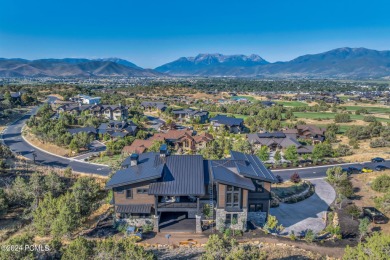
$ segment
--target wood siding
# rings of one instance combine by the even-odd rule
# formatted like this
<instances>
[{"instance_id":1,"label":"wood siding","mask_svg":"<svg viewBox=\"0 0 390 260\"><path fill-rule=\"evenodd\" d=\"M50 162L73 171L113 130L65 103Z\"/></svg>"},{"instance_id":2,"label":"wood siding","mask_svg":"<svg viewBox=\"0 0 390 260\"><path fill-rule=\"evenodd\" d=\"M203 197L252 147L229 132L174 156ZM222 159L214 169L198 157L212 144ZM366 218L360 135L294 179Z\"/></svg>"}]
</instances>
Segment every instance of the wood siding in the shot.
<instances>
[{"instance_id":1,"label":"wood siding","mask_svg":"<svg viewBox=\"0 0 390 260\"><path fill-rule=\"evenodd\" d=\"M141 188L148 189L149 187L149 183L141 183L139 184L127 185L119 188L123 188L123 192L119 192L114 189L114 200L116 205L139 204L155 204L154 195L142 194L137 193L137 189ZM128 189L132 189L132 198L126 198L126 190Z\"/></svg>"},{"instance_id":2,"label":"wood siding","mask_svg":"<svg viewBox=\"0 0 390 260\"><path fill-rule=\"evenodd\" d=\"M242 207L243 209L247 208L248 204L248 190L244 189L242 189Z\"/></svg>"},{"instance_id":3,"label":"wood siding","mask_svg":"<svg viewBox=\"0 0 390 260\"><path fill-rule=\"evenodd\" d=\"M225 208L226 198L225 199L226 193L226 185L220 184L218 184L218 206L216 207L221 208Z\"/></svg>"}]
</instances>

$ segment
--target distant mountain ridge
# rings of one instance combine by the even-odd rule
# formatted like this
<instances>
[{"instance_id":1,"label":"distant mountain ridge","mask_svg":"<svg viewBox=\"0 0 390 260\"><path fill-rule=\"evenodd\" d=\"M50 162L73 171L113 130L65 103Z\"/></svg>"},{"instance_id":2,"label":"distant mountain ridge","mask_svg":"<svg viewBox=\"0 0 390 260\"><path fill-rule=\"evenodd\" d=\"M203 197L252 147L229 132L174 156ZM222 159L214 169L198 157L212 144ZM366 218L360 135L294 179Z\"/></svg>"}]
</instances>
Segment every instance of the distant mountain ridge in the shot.
<instances>
[{"instance_id":1,"label":"distant mountain ridge","mask_svg":"<svg viewBox=\"0 0 390 260\"><path fill-rule=\"evenodd\" d=\"M94 59L76 58L52 59L47 59L29 60L14 58L16 59L8 59L0 58L0 76L3 77L100 77L114 76L129 77L149 77L164 76L160 72L142 68L126 60L115 58Z\"/></svg>"},{"instance_id":2,"label":"distant mountain ridge","mask_svg":"<svg viewBox=\"0 0 390 260\"><path fill-rule=\"evenodd\" d=\"M223 55L218 53L216 54L200 54L194 57L182 57L177 60L163 65L156 68L155 70L159 72L167 73L177 75L194 75L203 76L208 74L213 75L217 75L221 73L227 75L234 74L234 70L239 67L243 68L260 65L268 64L268 62L259 56L254 54L249 56L241 55Z\"/></svg>"},{"instance_id":3,"label":"distant mountain ridge","mask_svg":"<svg viewBox=\"0 0 390 260\"><path fill-rule=\"evenodd\" d=\"M390 51L380 51L363 48L354 48L344 47L317 54L307 54L288 61L270 63L258 55L253 54L248 56L244 55L200 54L194 57L183 57L153 69L144 69L126 60L118 58L87 59L83 58L48 59L30 60L17 58L13 59L0 58L0 77L99 77L103 76L134 77L180 76L207 77L245 77L285 79L292 78L318 78L341 79L365 79L369 78L380 79L390 79Z\"/></svg>"},{"instance_id":4,"label":"distant mountain ridge","mask_svg":"<svg viewBox=\"0 0 390 260\"><path fill-rule=\"evenodd\" d=\"M197 76L220 77L250 77L273 78L381 78L390 76L390 51L380 51L363 48L350 48L346 47L332 50L322 53L304 55L290 61L270 63L266 61L257 55L246 56L242 55L202 54L195 57L182 57L175 61L160 66L155 69L160 72L180 76Z\"/></svg>"}]
</instances>

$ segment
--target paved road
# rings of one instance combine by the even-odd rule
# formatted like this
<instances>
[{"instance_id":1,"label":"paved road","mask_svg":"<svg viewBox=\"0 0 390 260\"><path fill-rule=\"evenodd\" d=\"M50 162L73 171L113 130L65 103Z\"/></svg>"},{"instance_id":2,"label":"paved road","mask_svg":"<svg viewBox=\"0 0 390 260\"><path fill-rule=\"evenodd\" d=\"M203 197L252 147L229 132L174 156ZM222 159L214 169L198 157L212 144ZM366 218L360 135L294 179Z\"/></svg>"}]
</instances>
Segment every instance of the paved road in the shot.
<instances>
[{"instance_id":1,"label":"paved road","mask_svg":"<svg viewBox=\"0 0 390 260\"><path fill-rule=\"evenodd\" d=\"M326 172L328 168L334 167L335 166L331 166L327 165L329 166L318 166L303 168L294 169L272 170L272 172L276 175L280 175L284 180L288 180L293 173L297 172L300 176L302 178L307 179L311 179L322 178L326 177ZM374 163L370 162L362 163L351 163L340 165L341 167L345 168L351 166L358 168L367 167L373 169L378 165L384 165L390 168L390 162L388 159L387 161L380 163ZM372 158L368 158L366 159L370 159Z\"/></svg>"},{"instance_id":2,"label":"paved road","mask_svg":"<svg viewBox=\"0 0 390 260\"><path fill-rule=\"evenodd\" d=\"M86 173L91 173L106 176L110 173L110 169L107 167L99 166L87 163L76 161L69 159L53 155L36 149L24 140L21 135L21 130L26 121L30 118L30 116L36 113L37 107L30 112L15 122L9 125L3 133L3 137L5 145L9 146L12 151L21 155L29 159L33 160L33 150L36 156L35 162L49 166L62 168L71 167L74 171ZM48 101L53 103L54 97L50 97Z\"/></svg>"},{"instance_id":3,"label":"paved road","mask_svg":"<svg viewBox=\"0 0 390 260\"><path fill-rule=\"evenodd\" d=\"M326 212L327 212L329 206L336 199L336 193L330 184L329 184L324 180L319 179L310 181L315 185L315 194L305 200L292 204L281 203L278 208L270 208L270 214L276 217L278 220L285 228L282 233L284 234L288 234L293 230L296 235L304 235L309 228L316 233L324 229L326 225L324 221Z\"/></svg>"}]
</instances>

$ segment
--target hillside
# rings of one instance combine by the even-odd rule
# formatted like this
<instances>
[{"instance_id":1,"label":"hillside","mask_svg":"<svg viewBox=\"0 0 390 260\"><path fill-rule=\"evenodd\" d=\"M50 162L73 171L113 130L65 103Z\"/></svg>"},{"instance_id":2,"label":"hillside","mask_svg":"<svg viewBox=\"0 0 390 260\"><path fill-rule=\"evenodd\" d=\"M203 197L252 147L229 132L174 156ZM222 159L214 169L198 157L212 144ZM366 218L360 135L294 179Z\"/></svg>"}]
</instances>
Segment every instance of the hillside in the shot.
<instances>
[{"instance_id":1,"label":"hillside","mask_svg":"<svg viewBox=\"0 0 390 260\"><path fill-rule=\"evenodd\" d=\"M0 59L0 77L95 77L115 76L130 77L150 77L161 76L161 73L151 70L146 70L139 67L132 63L125 60L113 58L92 60L86 59L79 59L67 58L65 59L44 59L36 60L12 59Z\"/></svg>"}]
</instances>

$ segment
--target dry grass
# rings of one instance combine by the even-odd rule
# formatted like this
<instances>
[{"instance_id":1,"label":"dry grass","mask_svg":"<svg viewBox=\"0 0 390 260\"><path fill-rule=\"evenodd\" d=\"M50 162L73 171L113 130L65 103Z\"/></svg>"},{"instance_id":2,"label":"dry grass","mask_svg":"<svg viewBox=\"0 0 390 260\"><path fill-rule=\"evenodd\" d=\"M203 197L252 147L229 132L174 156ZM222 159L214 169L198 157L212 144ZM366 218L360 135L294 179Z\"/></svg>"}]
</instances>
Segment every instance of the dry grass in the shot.
<instances>
[{"instance_id":1,"label":"dry grass","mask_svg":"<svg viewBox=\"0 0 390 260\"><path fill-rule=\"evenodd\" d=\"M388 147L376 148L371 148L370 145L370 140L359 141L359 149L353 149L354 154L349 156L342 157L343 160L347 162L360 162L369 161L371 158L376 157L381 157L386 159L390 159L390 151ZM338 136L338 138L341 142L340 143L348 145L349 141L348 137L344 136ZM334 147L336 148L339 144L335 144Z\"/></svg>"},{"instance_id":2,"label":"dry grass","mask_svg":"<svg viewBox=\"0 0 390 260\"><path fill-rule=\"evenodd\" d=\"M357 206L362 207L371 206L375 206L374 198L377 196L383 196L383 193L377 192L371 189L370 184L377 177L381 175L386 174L390 176L390 170L379 172L375 172L363 174L353 175L351 179L353 185L357 190L356 195L360 198L354 201ZM371 224L371 228L378 227L383 231L390 234L390 222L386 223L388 224L383 224L379 225L375 224ZM390 217L388 214L387 217Z\"/></svg>"},{"instance_id":3,"label":"dry grass","mask_svg":"<svg viewBox=\"0 0 390 260\"><path fill-rule=\"evenodd\" d=\"M54 144L48 143L44 143L39 140L32 134L27 131L24 131L24 138L30 143L39 148L54 154L61 156L67 156L72 153L71 152L69 149L62 147L60 147Z\"/></svg>"}]
</instances>

